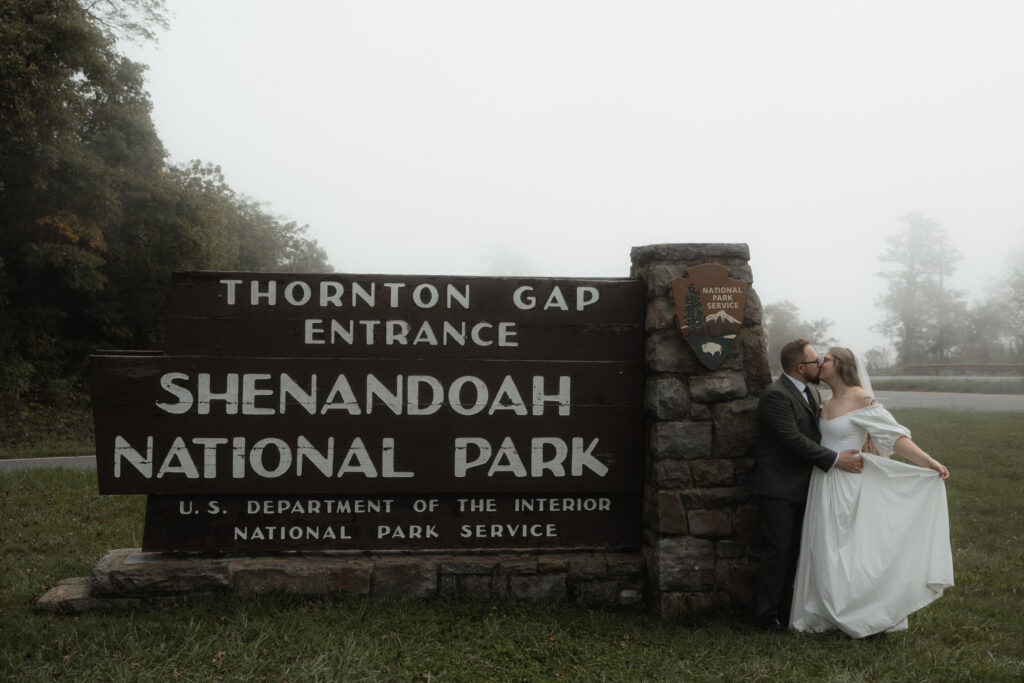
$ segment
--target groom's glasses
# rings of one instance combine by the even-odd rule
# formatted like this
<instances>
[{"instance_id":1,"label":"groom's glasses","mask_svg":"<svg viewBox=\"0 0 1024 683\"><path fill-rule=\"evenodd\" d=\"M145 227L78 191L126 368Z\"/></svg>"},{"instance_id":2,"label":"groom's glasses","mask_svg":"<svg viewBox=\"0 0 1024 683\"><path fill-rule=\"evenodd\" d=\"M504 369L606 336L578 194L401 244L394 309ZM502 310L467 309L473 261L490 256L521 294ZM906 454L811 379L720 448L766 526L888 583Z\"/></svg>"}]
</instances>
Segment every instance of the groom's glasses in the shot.
<instances>
[{"instance_id":1,"label":"groom's glasses","mask_svg":"<svg viewBox=\"0 0 1024 683\"><path fill-rule=\"evenodd\" d=\"M820 358L816 358L810 361L803 361L797 365L815 365L819 366L823 365L823 361Z\"/></svg>"}]
</instances>

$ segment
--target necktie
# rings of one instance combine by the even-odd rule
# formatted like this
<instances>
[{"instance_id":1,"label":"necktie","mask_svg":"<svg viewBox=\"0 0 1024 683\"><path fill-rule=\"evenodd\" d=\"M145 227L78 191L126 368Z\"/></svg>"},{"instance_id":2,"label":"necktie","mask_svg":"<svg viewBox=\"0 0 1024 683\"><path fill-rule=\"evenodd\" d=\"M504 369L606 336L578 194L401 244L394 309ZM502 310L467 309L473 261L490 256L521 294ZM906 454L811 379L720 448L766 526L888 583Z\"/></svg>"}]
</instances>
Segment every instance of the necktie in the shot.
<instances>
[{"instance_id":1,"label":"necktie","mask_svg":"<svg viewBox=\"0 0 1024 683\"><path fill-rule=\"evenodd\" d=\"M809 386L805 386L804 391L809 406L813 408L815 407L815 403L812 396Z\"/></svg>"}]
</instances>

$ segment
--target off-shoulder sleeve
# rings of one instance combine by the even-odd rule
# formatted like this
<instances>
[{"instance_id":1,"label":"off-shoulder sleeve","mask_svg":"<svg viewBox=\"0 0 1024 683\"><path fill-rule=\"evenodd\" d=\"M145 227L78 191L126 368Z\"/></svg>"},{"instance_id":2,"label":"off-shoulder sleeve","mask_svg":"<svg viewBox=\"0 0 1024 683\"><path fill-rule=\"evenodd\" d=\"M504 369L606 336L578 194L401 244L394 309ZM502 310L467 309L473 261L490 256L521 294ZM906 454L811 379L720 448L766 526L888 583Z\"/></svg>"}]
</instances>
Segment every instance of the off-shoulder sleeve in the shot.
<instances>
[{"instance_id":1,"label":"off-shoulder sleeve","mask_svg":"<svg viewBox=\"0 0 1024 683\"><path fill-rule=\"evenodd\" d=\"M894 453L893 447L897 440L903 437L910 438L911 434L910 430L896 422L891 413L880 404L877 404L854 412L850 414L854 423L866 430L871 437L880 454L888 457Z\"/></svg>"}]
</instances>

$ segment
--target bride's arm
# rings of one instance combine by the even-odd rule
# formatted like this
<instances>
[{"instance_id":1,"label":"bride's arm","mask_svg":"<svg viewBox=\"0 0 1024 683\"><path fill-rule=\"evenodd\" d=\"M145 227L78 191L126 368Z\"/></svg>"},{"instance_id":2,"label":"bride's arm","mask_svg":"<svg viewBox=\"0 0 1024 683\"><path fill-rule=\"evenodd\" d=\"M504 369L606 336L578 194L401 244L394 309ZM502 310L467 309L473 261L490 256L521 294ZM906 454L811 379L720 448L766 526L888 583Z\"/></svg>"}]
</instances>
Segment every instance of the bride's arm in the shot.
<instances>
[{"instance_id":1,"label":"bride's arm","mask_svg":"<svg viewBox=\"0 0 1024 683\"><path fill-rule=\"evenodd\" d=\"M935 460L914 443L909 437L901 437L894 444L893 449L896 453L921 466L936 470L944 480L949 478L949 472L947 468Z\"/></svg>"}]
</instances>

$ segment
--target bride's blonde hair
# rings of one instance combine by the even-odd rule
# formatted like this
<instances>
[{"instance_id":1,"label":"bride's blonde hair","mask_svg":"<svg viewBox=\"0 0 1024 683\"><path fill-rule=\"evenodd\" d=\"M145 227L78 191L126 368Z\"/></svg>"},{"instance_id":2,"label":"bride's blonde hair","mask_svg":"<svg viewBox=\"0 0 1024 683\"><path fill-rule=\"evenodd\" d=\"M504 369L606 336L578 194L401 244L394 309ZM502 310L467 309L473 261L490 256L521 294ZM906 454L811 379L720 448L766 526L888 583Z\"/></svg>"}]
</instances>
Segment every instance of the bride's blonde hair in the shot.
<instances>
[{"instance_id":1,"label":"bride's blonde hair","mask_svg":"<svg viewBox=\"0 0 1024 683\"><path fill-rule=\"evenodd\" d=\"M862 386L856 367L856 360L854 354L850 349L843 347L832 347L828 350L832 355L834 359L834 369L836 374L843 383L848 386Z\"/></svg>"}]
</instances>

